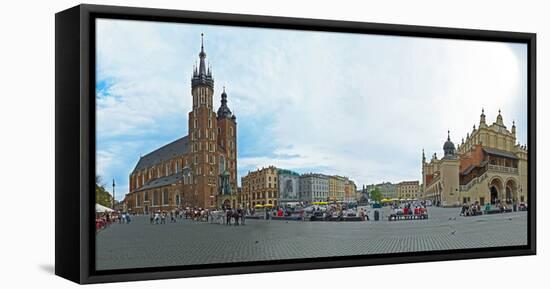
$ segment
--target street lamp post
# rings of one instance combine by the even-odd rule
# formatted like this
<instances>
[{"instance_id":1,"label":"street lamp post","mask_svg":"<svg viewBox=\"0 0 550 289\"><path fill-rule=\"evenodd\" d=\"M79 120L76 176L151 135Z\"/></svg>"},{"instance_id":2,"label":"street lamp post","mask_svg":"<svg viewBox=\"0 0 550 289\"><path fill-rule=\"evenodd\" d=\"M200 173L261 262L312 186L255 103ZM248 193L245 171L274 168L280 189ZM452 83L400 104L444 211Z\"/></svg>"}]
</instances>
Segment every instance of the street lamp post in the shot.
<instances>
[{"instance_id":1,"label":"street lamp post","mask_svg":"<svg viewBox=\"0 0 550 289\"><path fill-rule=\"evenodd\" d=\"M115 203L116 201L115 194L115 181L113 177L112 187L113 189L113 197L112 208L114 211L115 207Z\"/></svg>"}]
</instances>

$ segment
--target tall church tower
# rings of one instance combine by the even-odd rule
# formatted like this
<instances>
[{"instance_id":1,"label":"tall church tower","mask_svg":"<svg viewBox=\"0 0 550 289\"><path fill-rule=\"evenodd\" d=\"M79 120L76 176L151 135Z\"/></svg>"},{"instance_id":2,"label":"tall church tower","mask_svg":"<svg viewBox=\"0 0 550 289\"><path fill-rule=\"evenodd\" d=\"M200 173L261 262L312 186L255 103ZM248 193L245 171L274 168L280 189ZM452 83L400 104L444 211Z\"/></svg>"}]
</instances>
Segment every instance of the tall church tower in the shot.
<instances>
[{"instance_id":1,"label":"tall church tower","mask_svg":"<svg viewBox=\"0 0 550 289\"><path fill-rule=\"evenodd\" d=\"M201 50L199 54L200 61L198 67L194 66L193 76L191 80L192 110L189 114L189 154L190 152L189 167L191 168L192 182L191 186L186 198L190 203L204 208L208 208L215 205L215 197L217 193L217 178L218 172L216 152L217 148L217 126L216 115L213 109L213 104L214 82L210 67L207 68L205 62L206 54L204 50L203 35L201 33Z\"/></svg>"},{"instance_id":2,"label":"tall church tower","mask_svg":"<svg viewBox=\"0 0 550 289\"><path fill-rule=\"evenodd\" d=\"M224 174L229 176L229 183L233 194L237 193L237 144L236 137L237 133L236 126L236 116L231 111L227 105L227 95L224 88L221 97L221 104L217 112L218 141L217 143L221 151L222 151L220 159L220 174ZM235 208L235 203L231 205Z\"/></svg>"}]
</instances>

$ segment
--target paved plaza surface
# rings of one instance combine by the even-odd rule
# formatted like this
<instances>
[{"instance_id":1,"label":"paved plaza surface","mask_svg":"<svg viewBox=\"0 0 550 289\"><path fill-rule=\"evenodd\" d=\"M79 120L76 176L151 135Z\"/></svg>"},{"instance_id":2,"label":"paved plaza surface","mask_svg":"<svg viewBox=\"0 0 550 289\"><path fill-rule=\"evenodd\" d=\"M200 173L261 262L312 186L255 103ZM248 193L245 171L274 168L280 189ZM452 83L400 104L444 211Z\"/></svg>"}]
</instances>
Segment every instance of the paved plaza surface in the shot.
<instances>
[{"instance_id":1,"label":"paved plaza surface","mask_svg":"<svg viewBox=\"0 0 550 289\"><path fill-rule=\"evenodd\" d=\"M411 220L391 222L387 220L358 222L321 222L246 220L246 226L229 226L178 219L178 223L169 223L169 217L166 224L150 225L148 216L133 216L131 224L115 224L97 233L96 262L97 270L236 262L339 256L472 248L523 245L527 245L527 212L519 212L471 217L459 217L459 208L443 208L429 207L430 220Z\"/></svg>"}]
</instances>

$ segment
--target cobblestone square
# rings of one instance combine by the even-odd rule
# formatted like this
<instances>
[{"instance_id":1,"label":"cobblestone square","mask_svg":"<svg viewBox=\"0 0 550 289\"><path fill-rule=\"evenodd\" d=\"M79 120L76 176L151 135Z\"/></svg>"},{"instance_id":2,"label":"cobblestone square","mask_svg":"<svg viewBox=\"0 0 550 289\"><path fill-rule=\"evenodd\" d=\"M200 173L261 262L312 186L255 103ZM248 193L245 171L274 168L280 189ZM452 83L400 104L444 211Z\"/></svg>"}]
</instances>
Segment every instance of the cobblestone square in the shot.
<instances>
[{"instance_id":1,"label":"cobblestone square","mask_svg":"<svg viewBox=\"0 0 550 289\"><path fill-rule=\"evenodd\" d=\"M520 245L527 245L527 212L519 212L471 217L458 217L459 209L430 208L430 219L392 222L387 221L343 222L318 222L247 220L245 226L229 226L192 221L183 219L176 223L150 224L147 216L135 216L130 224L114 224L110 227L97 233L96 265L98 270L200 264L258 261L286 259L422 251Z\"/></svg>"}]
</instances>

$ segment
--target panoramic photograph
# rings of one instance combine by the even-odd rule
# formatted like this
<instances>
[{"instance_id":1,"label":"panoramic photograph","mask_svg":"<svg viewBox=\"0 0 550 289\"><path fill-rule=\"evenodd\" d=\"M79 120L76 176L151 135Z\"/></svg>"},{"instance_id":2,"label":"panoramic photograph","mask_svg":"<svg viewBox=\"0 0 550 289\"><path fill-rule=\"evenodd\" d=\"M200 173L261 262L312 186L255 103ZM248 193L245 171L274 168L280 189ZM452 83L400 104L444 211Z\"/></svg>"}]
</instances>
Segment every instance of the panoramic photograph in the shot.
<instances>
[{"instance_id":1,"label":"panoramic photograph","mask_svg":"<svg viewBox=\"0 0 550 289\"><path fill-rule=\"evenodd\" d=\"M469 40L174 23L130 20L96 19L95 92L96 139L95 270L104 270L271 261L344 256L371 255L521 246L528 244L528 89L527 44Z\"/></svg>"}]
</instances>

